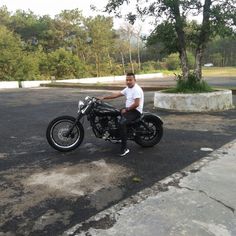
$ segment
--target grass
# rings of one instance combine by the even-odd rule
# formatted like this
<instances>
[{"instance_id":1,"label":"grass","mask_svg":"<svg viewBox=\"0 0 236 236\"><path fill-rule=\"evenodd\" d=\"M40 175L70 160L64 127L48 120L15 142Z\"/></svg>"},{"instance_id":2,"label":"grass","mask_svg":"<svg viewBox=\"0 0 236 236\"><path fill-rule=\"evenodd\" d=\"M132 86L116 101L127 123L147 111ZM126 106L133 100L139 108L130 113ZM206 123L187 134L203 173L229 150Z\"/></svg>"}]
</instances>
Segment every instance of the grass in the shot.
<instances>
[{"instance_id":1,"label":"grass","mask_svg":"<svg viewBox=\"0 0 236 236\"><path fill-rule=\"evenodd\" d=\"M177 78L177 82L176 87L165 90L165 92L172 93L200 93L211 92L215 90L204 80L199 81L195 75L194 73L190 73L188 79L188 80L183 79L183 77L179 75Z\"/></svg>"},{"instance_id":2,"label":"grass","mask_svg":"<svg viewBox=\"0 0 236 236\"><path fill-rule=\"evenodd\" d=\"M218 77L236 77L236 67L202 67L202 70L203 76ZM181 74L181 70L179 69L177 70L171 70L173 71L167 70L156 70L145 72L146 73L157 73L159 72L164 74L165 75L173 76L173 75L177 74Z\"/></svg>"},{"instance_id":3,"label":"grass","mask_svg":"<svg viewBox=\"0 0 236 236\"><path fill-rule=\"evenodd\" d=\"M215 89L209 88L210 89L203 88L205 89L200 88L202 89L185 89L187 88L183 89L175 88L171 88L169 89L163 90L164 93L178 93L187 94L202 93L206 93L215 91Z\"/></svg>"},{"instance_id":4,"label":"grass","mask_svg":"<svg viewBox=\"0 0 236 236\"><path fill-rule=\"evenodd\" d=\"M212 76L221 77L225 77L223 76L230 77L236 77L236 67L208 67L210 68L203 67L202 73L203 71L203 76L209 76L214 77Z\"/></svg>"}]
</instances>

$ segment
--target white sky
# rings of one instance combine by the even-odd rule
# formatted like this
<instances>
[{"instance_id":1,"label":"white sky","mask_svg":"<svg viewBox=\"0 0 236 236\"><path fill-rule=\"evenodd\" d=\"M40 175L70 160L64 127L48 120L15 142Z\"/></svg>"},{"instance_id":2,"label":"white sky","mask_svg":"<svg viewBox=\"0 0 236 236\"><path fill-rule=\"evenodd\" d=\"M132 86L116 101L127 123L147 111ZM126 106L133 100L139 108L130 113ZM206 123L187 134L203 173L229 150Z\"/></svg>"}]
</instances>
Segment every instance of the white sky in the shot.
<instances>
[{"instance_id":1,"label":"white sky","mask_svg":"<svg viewBox=\"0 0 236 236\"><path fill-rule=\"evenodd\" d=\"M45 15L47 14L53 17L55 15L61 12L61 10L68 9L73 9L78 8L82 10L84 15L92 15L92 13L90 9L90 5L92 4L98 6L103 6L106 4L107 0L82 0L84 1L78 0L30 0L32 1L26 0L1 0L0 2L0 6L6 5L7 7L10 11L14 11L18 9L26 10L31 9L35 14L40 15Z\"/></svg>"},{"instance_id":2,"label":"white sky","mask_svg":"<svg viewBox=\"0 0 236 236\"><path fill-rule=\"evenodd\" d=\"M94 5L95 6L99 9L103 9L103 7L107 4L108 0L30 0L32 1L26 0L0 0L0 7L4 5L7 6L8 10L12 12L14 12L18 9L25 10L29 10L33 11L36 15L49 15L53 17L57 14L58 14L63 10L69 10L77 8L82 11L83 15L86 16L94 16L98 14L103 14L100 12L98 13L93 11L90 9L90 5ZM145 23L138 23L138 25L142 25L142 32L147 33L154 27L150 26L149 22ZM122 25L124 21L120 19L114 18L114 27L117 28L121 25ZM129 4L129 8L125 7L123 9L124 12L127 8L127 13L131 9L133 8Z\"/></svg>"}]
</instances>

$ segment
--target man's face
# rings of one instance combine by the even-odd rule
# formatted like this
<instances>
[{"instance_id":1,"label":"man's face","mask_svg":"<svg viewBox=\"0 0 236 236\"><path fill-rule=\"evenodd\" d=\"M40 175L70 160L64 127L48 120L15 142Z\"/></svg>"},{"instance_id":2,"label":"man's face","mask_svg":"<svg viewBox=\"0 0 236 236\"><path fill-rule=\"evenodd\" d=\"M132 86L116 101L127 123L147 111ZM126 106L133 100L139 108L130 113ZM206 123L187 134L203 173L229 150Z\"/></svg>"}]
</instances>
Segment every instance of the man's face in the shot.
<instances>
[{"instance_id":1,"label":"man's face","mask_svg":"<svg viewBox=\"0 0 236 236\"><path fill-rule=\"evenodd\" d=\"M136 82L134 77L132 76L126 76L126 85L130 88L131 88L135 85L135 81Z\"/></svg>"}]
</instances>

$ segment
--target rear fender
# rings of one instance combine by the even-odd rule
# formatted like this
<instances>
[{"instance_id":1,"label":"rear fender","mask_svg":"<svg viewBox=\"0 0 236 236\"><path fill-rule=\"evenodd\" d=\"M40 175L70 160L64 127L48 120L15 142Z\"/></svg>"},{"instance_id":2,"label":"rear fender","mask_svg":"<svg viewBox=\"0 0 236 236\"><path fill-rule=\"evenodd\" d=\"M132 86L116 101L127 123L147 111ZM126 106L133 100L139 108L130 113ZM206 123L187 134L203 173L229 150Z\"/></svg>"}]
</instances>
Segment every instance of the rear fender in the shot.
<instances>
[{"instance_id":1,"label":"rear fender","mask_svg":"<svg viewBox=\"0 0 236 236\"><path fill-rule=\"evenodd\" d=\"M162 119L158 116L152 113L148 112L144 112L142 115L141 121L142 120L146 118L144 117L151 117L149 116L155 117L155 118L158 122L159 124L163 125L163 123Z\"/></svg>"}]
</instances>

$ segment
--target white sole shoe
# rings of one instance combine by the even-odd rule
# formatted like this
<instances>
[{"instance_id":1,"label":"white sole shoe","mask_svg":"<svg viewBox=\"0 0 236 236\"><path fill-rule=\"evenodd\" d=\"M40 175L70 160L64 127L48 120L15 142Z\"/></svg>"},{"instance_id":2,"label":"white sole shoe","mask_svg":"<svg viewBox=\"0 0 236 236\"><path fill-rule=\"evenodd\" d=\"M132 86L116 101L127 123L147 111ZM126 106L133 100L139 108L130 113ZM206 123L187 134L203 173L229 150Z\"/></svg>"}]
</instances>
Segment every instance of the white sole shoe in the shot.
<instances>
[{"instance_id":1,"label":"white sole shoe","mask_svg":"<svg viewBox=\"0 0 236 236\"><path fill-rule=\"evenodd\" d=\"M129 149L125 149L120 155L122 157L128 154L130 151Z\"/></svg>"}]
</instances>

